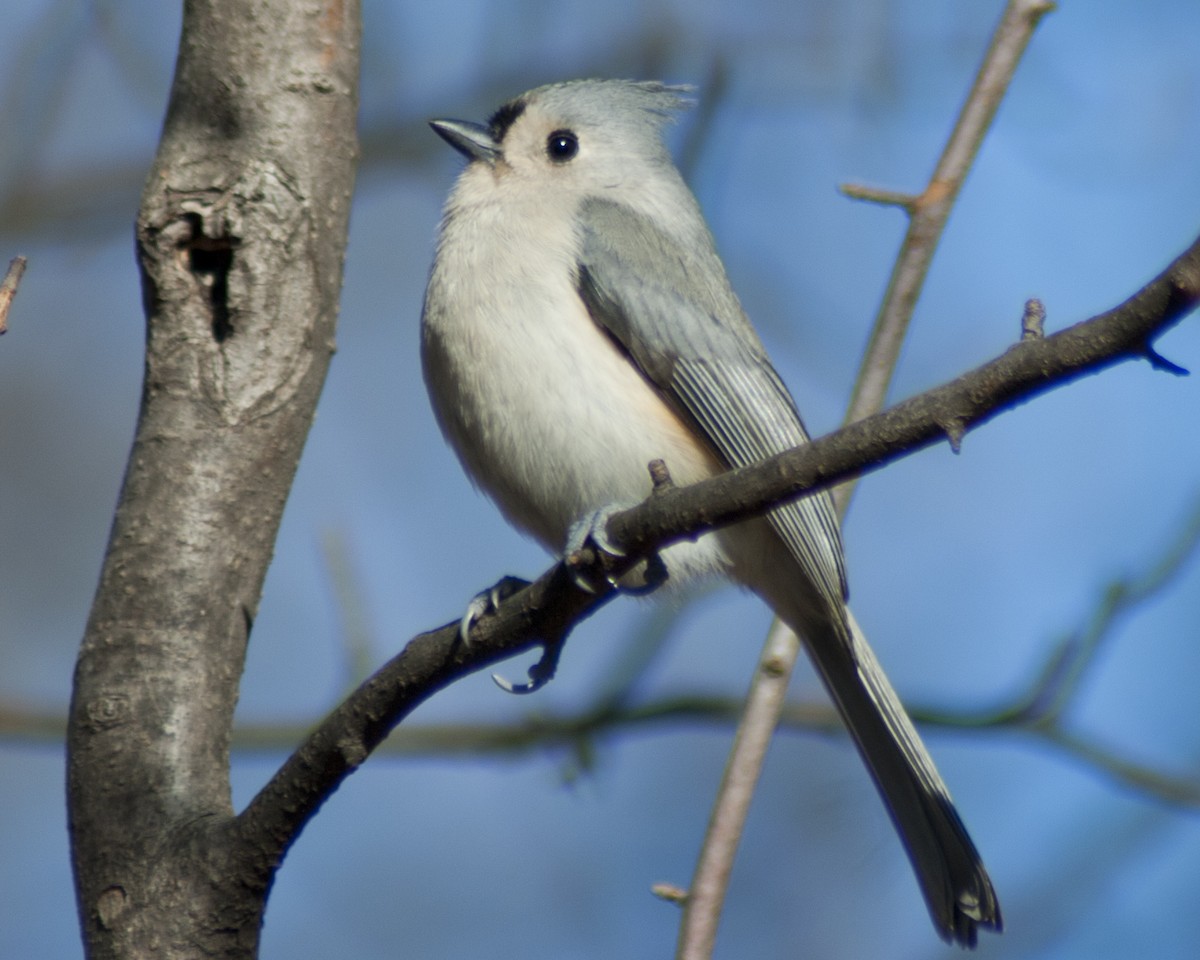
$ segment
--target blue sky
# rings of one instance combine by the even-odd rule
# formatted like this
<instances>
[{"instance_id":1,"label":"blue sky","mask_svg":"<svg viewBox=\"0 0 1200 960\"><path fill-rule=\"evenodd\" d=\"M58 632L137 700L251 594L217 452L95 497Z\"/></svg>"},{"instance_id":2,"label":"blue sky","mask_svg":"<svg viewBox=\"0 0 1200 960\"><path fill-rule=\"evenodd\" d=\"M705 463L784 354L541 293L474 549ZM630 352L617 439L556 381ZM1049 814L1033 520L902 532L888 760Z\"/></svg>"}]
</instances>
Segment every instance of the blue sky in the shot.
<instances>
[{"instance_id":1,"label":"blue sky","mask_svg":"<svg viewBox=\"0 0 1200 960\"><path fill-rule=\"evenodd\" d=\"M904 225L900 213L842 199L835 186L850 179L915 190L928 177L1002 4L858 0L844 3L367 3L361 126L368 145L354 209L337 355L290 504L251 647L239 718L308 724L331 706L348 679L342 629L322 540L343 543L379 664L412 634L456 617L471 594L507 573L534 575L548 560L473 492L435 430L417 365L417 323L440 204L461 162L422 123L430 115L483 119L502 99L549 80L585 75L656 77L706 86L718 61L729 78L690 176L738 291L815 433L836 427ZM143 324L130 228L164 108L179 21L166 3L17 1L8 5L1 45L0 260L22 252L31 262L0 351L0 702L63 709L136 415ZM675 910L649 897L651 882L686 883L730 736L720 726L673 726L599 741L593 768L579 777L570 756L371 761L338 792L290 853L274 890L264 932L264 958L522 955L527 958L665 957L673 947ZM863 482L844 529L854 607L902 695L916 703L967 712L1003 702L1028 685L1055 642L1087 621L1109 581L1148 569L1200 499L1197 384L1130 363L1039 399L969 435L958 457L942 446L912 457ZM1200 225L1200 6L1188 1L1064 3L1039 29L947 229L894 384L897 399L945 381L1003 351L1017 336L1024 299L1040 296L1054 330L1120 302L1192 242ZM926 737L997 882L1009 931L981 943L981 957L1190 957L1200 868L1200 820L1129 789L1027 734L936 730ZM890 825L846 739L788 733L774 745L733 881L718 957L929 957L942 953ZM1194 692L1200 667L1200 565L1193 564L1160 596L1120 622L1067 714L1070 729L1156 769L1200 778L1200 717ZM0 958L80 956L67 856L61 748L18 740L0 742ZM769 614L755 599L722 587L680 610L637 695L698 691L738 695L745 687ZM661 605L619 601L576 632L554 685L530 700L504 696L484 676L468 679L421 708L412 723L516 719L587 703ZM241 754L234 765L234 798L244 804L283 757ZM1158 344L1183 367L1200 368L1200 334L1194 317ZM795 679L794 698L822 697L806 669Z\"/></svg>"}]
</instances>

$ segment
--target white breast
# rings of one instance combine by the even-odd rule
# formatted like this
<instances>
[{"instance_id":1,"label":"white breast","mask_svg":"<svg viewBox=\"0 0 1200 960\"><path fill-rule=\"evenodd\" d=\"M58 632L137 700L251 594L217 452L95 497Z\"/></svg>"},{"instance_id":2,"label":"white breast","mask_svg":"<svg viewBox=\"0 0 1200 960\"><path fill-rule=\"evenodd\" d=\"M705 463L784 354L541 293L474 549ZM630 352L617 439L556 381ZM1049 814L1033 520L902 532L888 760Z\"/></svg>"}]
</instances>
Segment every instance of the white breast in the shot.
<instances>
[{"instance_id":1,"label":"white breast","mask_svg":"<svg viewBox=\"0 0 1200 960\"><path fill-rule=\"evenodd\" d=\"M510 521L558 553L573 522L604 505L637 502L650 493L649 460L663 458L678 485L709 477L720 467L607 335L592 320L574 289L575 241L567 211L540 208L546 201L531 196L520 211L471 200L471 184L465 173L451 200L427 294L423 326L424 373L438 421L474 481L495 500ZM682 544L668 552L673 577L725 567L724 558L711 537L698 544Z\"/></svg>"}]
</instances>

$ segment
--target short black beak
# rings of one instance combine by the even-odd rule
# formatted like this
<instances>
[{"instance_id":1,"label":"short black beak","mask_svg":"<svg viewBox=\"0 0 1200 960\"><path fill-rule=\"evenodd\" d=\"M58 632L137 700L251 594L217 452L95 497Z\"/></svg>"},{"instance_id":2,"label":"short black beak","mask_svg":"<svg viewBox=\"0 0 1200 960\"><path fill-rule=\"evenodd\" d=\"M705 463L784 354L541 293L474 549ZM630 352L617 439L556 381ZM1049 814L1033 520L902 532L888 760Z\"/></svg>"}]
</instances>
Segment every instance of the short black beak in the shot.
<instances>
[{"instance_id":1,"label":"short black beak","mask_svg":"<svg viewBox=\"0 0 1200 960\"><path fill-rule=\"evenodd\" d=\"M431 128L448 143L470 160L478 160L491 164L499 155L499 148L487 127L474 122L445 119L429 120Z\"/></svg>"}]
</instances>

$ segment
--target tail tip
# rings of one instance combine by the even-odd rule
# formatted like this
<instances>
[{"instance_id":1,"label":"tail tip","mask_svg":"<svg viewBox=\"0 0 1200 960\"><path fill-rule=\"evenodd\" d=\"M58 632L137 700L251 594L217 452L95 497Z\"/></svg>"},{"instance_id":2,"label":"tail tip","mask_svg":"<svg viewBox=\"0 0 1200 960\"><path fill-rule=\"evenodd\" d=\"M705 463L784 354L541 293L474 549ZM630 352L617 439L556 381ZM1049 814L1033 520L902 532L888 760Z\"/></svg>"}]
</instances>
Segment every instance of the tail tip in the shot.
<instances>
[{"instance_id":1,"label":"tail tip","mask_svg":"<svg viewBox=\"0 0 1200 960\"><path fill-rule=\"evenodd\" d=\"M944 939L967 949L975 948L977 944L977 932L980 927L999 933L1003 931L1003 922L998 901L989 882L979 890L963 890L956 897L949 915L938 924Z\"/></svg>"}]
</instances>

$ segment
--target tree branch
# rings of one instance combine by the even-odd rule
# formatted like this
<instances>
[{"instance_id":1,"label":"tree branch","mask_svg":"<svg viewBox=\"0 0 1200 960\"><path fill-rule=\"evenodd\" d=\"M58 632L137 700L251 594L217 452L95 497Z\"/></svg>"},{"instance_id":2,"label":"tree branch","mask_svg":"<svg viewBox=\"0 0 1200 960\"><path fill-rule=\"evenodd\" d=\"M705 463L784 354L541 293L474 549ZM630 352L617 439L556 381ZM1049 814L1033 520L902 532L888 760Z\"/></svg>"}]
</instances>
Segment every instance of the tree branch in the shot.
<instances>
[{"instance_id":1,"label":"tree branch","mask_svg":"<svg viewBox=\"0 0 1200 960\"><path fill-rule=\"evenodd\" d=\"M959 444L969 430L1042 393L1123 361L1150 358L1153 341L1200 303L1200 237L1162 273L1118 307L1041 340L1023 340L992 361L960 377L808 444L761 462L690 487L672 490L634 509L614 515L608 525L609 537L639 557L670 542L756 515L776 503L871 472L904 455L944 440Z\"/></svg>"},{"instance_id":2,"label":"tree branch","mask_svg":"<svg viewBox=\"0 0 1200 960\"><path fill-rule=\"evenodd\" d=\"M777 729L786 703L787 690L801 647L797 636L777 617L772 620L741 714L688 890L680 899L683 909L676 953L677 960L702 960L712 954L736 854L769 747Z\"/></svg>"},{"instance_id":3,"label":"tree branch","mask_svg":"<svg viewBox=\"0 0 1200 960\"><path fill-rule=\"evenodd\" d=\"M660 490L637 506L611 517L608 535L628 552L624 558L594 555L576 558L616 575L672 542L762 513L783 500L832 485L967 430L1040 393L1125 360L1145 358L1151 342L1200 303L1200 238L1164 271L1120 306L1044 339L1019 341L1000 357L947 384L767 461L687 487ZM423 701L458 678L539 645L560 645L572 627L614 597L611 588L588 594L579 589L560 563L475 625L468 648L459 643L457 621L417 637L328 716L240 815L240 826L274 857L280 859L319 806L405 716Z\"/></svg>"},{"instance_id":4,"label":"tree branch","mask_svg":"<svg viewBox=\"0 0 1200 960\"><path fill-rule=\"evenodd\" d=\"M847 410L845 423L856 421L883 409L907 329L935 250L958 195L1039 20L1054 7L1048 0L1009 0L977 76L926 188L918 195L908 195L845 184L841 192L853 198L900 206L909 214L909 225L880 307ZM837 496L842 510L850 498L853 487L847 487Z\"/></svg>"}]
</instances>

